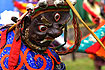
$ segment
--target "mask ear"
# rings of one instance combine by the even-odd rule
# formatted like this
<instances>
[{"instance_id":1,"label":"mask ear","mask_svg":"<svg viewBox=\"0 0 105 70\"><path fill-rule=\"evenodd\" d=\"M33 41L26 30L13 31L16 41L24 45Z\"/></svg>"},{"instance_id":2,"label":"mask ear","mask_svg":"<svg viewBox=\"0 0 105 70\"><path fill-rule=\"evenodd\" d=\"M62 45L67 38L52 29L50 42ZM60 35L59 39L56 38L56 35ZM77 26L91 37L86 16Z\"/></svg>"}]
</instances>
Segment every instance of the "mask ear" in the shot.
<instances>
[{"instance_id":1,"label":"mask ear","mask_svg":"<svg viewBox=\"0 0 105 70\"><path fill-rule=\"evenodd\" d=\"M31 24L31 17L30 16L26 16L22 19L23 23L22 21L23 24L21 25L23 29L21 32L23 36L24 35L26 28L30 26L29 25Z\"/></svg>"},{"instance_id":2,"label":"mask ear","mask_svg":"<svg viewBox=\"0 0 105 70\"><path fill-rule=\"evenodd\" d=\"M18 25L16 25L15 32L15 40L18 41L20 36L20 29Z\"/></svg>"},{"instance_id":3,"label":"mask ear","mask_svg":"<svg viewBox=\"0 0 105 70\"><path fill-rule=\"evenodd\" d=\"M25 16L23 20L24 22L24 29L26 29L31 23L31 17L29 16Z\"/></svg>"}]
</instances>

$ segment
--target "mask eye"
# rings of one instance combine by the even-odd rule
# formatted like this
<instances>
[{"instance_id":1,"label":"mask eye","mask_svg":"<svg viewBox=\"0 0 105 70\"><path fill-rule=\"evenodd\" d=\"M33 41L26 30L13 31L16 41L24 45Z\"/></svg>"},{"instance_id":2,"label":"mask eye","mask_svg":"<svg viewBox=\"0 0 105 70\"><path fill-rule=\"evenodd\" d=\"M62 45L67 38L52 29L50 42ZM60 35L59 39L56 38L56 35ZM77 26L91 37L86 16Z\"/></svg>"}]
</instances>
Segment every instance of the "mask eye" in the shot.
<instances>
[{"instance_id":1,"label":"mask eye","mask_svg":"<svg viewBox=\"0 0 105 70\"><path fill-rule=\"evenodd\" d=\"M56 13L54 17L54 19L57 21L55 22L59 21L60 18L60 14L58 13Z\"/></svg>"},{"instance_id":2,"label":"mask eye","mask_svg":"<svg viewBox=\"0 0 105 70\"><path fill-rule=\"evenodd\" d=\"M47 26L43 25L41 25L37 28L39 28L39 31L43 32L47 30Z\"/></svg>"}]
</instances>

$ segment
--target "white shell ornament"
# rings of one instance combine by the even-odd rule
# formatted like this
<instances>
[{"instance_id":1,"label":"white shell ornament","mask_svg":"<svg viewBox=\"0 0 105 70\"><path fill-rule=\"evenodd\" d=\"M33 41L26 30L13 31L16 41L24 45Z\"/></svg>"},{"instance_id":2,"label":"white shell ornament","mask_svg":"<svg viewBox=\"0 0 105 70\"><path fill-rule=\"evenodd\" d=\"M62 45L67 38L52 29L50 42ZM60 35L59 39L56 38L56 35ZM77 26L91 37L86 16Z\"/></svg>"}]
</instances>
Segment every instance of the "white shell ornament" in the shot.
<instances>
[{"instance_id":1,"label":"white shell ornament","mask_svg":"<svg viewBox=\"0 0 105 70\"><path fill-rule=\"evenodd\" d=\"M39 0L38 5L39 7L43 8L47 8L48 6L47 2L48 4L47 0Z\"/></svg>"},{"instance_id":2,"label":"white shell ornament","mask_svg":"<svg viewBox=\"0 0 105 70\"><path fill-rule=\"evenodd\" d=\"M34 7L32 3L29 3L26 7L27 11L28 9L32 9L33 11Z\"/></svg>"},{"instance_id":3,"label":"white shell ornament","mask_svg":"<svg viewBox=\"0 0 105 70\"><path fill-rule=\"evenodd\" d=\"M64 0L55 0L54 3L57 8L59 6L57 5L61 5L64 4Z\"/></svg>"}]
</instances>

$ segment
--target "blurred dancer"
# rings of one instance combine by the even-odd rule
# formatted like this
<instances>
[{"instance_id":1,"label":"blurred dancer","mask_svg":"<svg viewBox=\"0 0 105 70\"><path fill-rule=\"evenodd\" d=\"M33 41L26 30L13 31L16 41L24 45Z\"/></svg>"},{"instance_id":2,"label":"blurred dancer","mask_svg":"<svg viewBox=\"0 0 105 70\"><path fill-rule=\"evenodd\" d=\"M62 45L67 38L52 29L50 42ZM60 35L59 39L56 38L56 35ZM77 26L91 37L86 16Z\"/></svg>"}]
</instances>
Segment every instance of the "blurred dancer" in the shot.
<instances>
[{"instance_id":1,"label":"blurred dancer","mask_svg":"<svg viewBox=\"0 0 105 70\"><path fill-rule=\"evenodd\" d=\"M104 19L105 17L105 0L101 0L100 4L101 8L101 14L103 17Z\"/></svg>"},{"instance_id":2,"label":"blurred dancer","mask_svg":"<svg viewBox=\"0 0 105 70\"><path fill-rule=\"evenodd\" d=\"M26 8L27 4L32 3L35 7L36 5L38 1L39 0L32 0L20 1L13 0L14 6L18 9L20 13L25 13L26 12Z\"/></svg>"},{"instance_id":3,"label":"blurred dancer","mask_svg":"<svg viewBox=\"0 0 105 70\"><path fill-rule=\"evenodd\" d=\"M102 66L105 65L105 60L100 57L97 56L92 54L89 54L89 59L90 57L93 61L94 59L94 62L95 70L101 70Z\"/></svg>"},{"instance_id":4,"label":"blurred dancer","mask_svg":"<svg viewBox=\"0 0 105 70\"><path fill-rule=\"evenodd\" d=\"M94 0L84 0L83 5L84 10L87 12L88 12L88 16L91 21L96 24L99 25L99 23L100 23L102 19L101 14L101 10L99 9L101 9L99 5L97 4L99 3Z\"/></svg>"},{"instance_id":5,"label":"blurred dancer","mask_svg":"<svg viewBox=\"0 0 105 70\"><path fill-rule=\"evenodd\" d=\"M99 22L100 24L102 20L103 20L101 12L101 5L102 3L101 2L97 2L94 0L84 0L83 5L84 10L87 12L88 12L88 16L90 20L94 23L98 25L100 25ZM101 66L105 65L105 61L101 58L95 55L91 54L89 54L89 57L93 59L94 60L95 70L101 70Z\"/></svg>"}]
</instances>

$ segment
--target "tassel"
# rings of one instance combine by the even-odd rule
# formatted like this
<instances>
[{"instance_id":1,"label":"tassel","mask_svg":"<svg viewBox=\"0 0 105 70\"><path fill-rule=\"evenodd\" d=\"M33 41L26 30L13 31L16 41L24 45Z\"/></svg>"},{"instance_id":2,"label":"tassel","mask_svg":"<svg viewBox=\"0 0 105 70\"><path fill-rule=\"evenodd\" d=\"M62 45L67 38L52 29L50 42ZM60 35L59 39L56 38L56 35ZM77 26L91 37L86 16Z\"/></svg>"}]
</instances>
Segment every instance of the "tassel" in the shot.
<instances>
[{"instance_id":1,"label":"tassel","mask_svg":"<svg viewBox=\"0 0 105 70\"><path fill-rule=\"evenodd\" d=\"M20 52L21 44L21 37L19 37L19 38L16 42L16 39L14 38L10 52L8 63L8 66L9 70L14 70L14 68L18 63L19 56Z\"/></svg>"}]
</instances>

